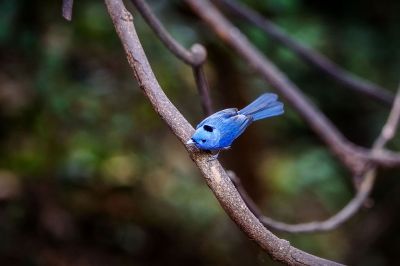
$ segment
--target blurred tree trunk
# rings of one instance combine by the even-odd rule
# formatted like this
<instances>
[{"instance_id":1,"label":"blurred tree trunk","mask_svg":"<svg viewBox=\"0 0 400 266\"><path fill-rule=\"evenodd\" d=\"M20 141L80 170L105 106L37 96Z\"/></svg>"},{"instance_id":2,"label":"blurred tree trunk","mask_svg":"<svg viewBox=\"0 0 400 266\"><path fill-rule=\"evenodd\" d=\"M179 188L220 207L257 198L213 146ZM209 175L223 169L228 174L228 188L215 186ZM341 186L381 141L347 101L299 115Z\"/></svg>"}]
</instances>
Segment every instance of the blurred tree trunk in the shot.
<instances>
[{"instance_id":1,"label":"blurred tree trunk","mask_svg":"<svg viewBox=\"0 0 400 266\"><path fill-rule=\"evenodd\" d=\"M243 135L235 141L232 147L229 151L220 153L220 158L225 162L226 168L234 171L241 180L244 187L255 202L258 203L265 197L266 192L256 174L257 165L259 165L259 160L261 151L258 147L262 147L259 134L253 127L249 127ZM216 111L227 108L233 107L242 108L248 104L252 100L251 97L247 97L246 85L243 76L237 68L235 63L231 56L222 49L215 46L209 47L210 61L216 64L215 69L216 73L215 88L218 92L217 98L219 103L215 108Z\"/></svg>"}]
</instances>

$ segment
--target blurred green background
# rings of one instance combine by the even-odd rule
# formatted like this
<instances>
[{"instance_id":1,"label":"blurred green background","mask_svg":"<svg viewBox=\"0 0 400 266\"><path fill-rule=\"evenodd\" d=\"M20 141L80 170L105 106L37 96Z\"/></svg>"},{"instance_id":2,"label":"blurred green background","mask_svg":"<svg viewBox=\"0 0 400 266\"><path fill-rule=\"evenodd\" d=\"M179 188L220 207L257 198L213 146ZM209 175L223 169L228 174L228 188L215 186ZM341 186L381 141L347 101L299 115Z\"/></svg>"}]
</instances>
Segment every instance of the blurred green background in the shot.
<instances>
[{"instance_id":1,"label":"blurred green background","mask_svg":"<svg viewBox=\"0 0 400 266\"><path fill-rule=\"evenodd\" d=\"M223 211L181 145L152 109L138 87L102 1L75 1L73 20L70 24L61 18L61 1L0 0L0 265L267 265L274 264L262 250L242 233ZM285 116L253 124L230 150L221 154L220 158L226 168L235 171L250 194L266 215L288 222L302 222L326 218L339 210L354 195L350 176L291 107L287 105ZM323 53L345 68L395 91L399 81L400 55L400 2L396 0L379 1L249 0L244 2L270 18L297 39ZM400 221L400 184L397 170L381 171L371 201L372 209L364 210L339 229L326 233L303 235L277 233L297 247L323 257L354 265L395 265L400 247L400 235L396 226ZM288 50L273 42L262 32L251 25L234 20L256 46L275 62L325 113L352 142L369 147L384 123L389 108L376 103L337 84L300 60ZM242 107L262 92L275 90L257 76L239 57L229 49L179 1L148 1L173 36L188 48L197 41L208 47L209 59L206 68L215 108ZM128 2L127 5L134 14L137 30L157 78L168 96L193 125L203 118L199 100L190 69L167 51ZM400 149L400 138L396 137L389 146L394 149Z\"/></svg>"}]
</instances>

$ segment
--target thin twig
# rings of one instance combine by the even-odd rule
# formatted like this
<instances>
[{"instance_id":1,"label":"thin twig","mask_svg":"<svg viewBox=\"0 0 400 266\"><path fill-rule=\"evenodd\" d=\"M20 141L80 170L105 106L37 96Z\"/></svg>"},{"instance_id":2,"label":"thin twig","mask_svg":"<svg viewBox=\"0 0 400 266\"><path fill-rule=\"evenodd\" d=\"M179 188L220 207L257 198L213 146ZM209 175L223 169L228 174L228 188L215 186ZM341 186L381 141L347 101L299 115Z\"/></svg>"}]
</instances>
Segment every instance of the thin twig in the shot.
<instances>
[{"instance_id":1,"label":"thin twig","mask_svg":"<svg viewBox=\"0 0 400 266\"><path fill-rule=\"evenodd\" d=\"M223 208L236 224L252 239L271 255L270 256L274 259L290 265L340 265L336 263L314 256L295 248L287 241L277 237L264 227L246 206L224 170L217 160L209 161L210 155L204 152L200 152L195 150L191 150L190 146L186 146L189 154L192 159L196 164L204 177L208 185L213 192ZM141 45L135 30L132 16L125 8L122 0L105 0L106 5L116 30L126 52L128 61L143 92L153 106L154 109L166 123L181 142L185 143L195 131L183 116L169 100L161 88L155 77Z\"/></svg>"},{"instance_id":2,"label":"thin twig","mask_svg":"<svg viewBox=\"0 0 400 266\"><path fill-rule=\"evenodd\" d=\"M392 93L378 85L356 76L340 67L323 55L309 47L305 46L288 35L285 31L275 24L255 11L233 0L212 0L215 2L220 4L239 17L255 25L261 29L273 39L277 41L291 50L301 58L322 72L325 73L341 84L355 91L359 92L390 106L392 104L394 97Z\"/></svg>"},{"instance_id":3,"label":"thin twig","mask_svg":"<svg viewBox=\"0 0 400 266\"><path fill-rule=\"evenodd\" d=\"M62 15L66 20L71 21L72 17L73 7L73 0L63 0L62 5Z\"/></svg>"},{"instance_id":4,"label":"thin twig","mask_svg":"<svg viewBox=\"0 0 400 266\"><path fill-rule=\"evenodd\" d=\"M327 145L336 156L341 160L344 165L356 175L359 175L364 170L367 163L371 161L381 166L390 167L400 166L400 156L399 154L384 150L379 155L370 153L370 150L356 145L347 140L329 119L310 101L306 97L295 84L288 79L285 74L278 69L268 58L257 50L238 29L231 24L209 1L185 0L193 10L205 22L216 32L218 36L235 50L240 56L246 60L249 65L269 83L279 91L282 95L297 111L317 134Z\"/></svg>"},{"instance_id":5,"label":"thin twig","mask_svg":"<svg viewBox=\"0 0 400 266\"><path fill-rule=\"evenodd\" d=\"M262 213L257 206L248 195L244 189L238 177L237 178L233 172L228 172L231 179L249 208L260 220L264 225L270 228L281 231L293 233L310 233L328 231L335 229L356 214L358 210L362 207L364 203L369 196L372 190L376 176L377 166L369 165L365 171L365 173L362 178L356 196L340 211L330 218L323 221L318 221L306 223L294 224L287 224L262 215ZM379 154L388 141L389 141L394 137L400 118L400 85L392 107L392 108L387 120L375 142L371 151L373 153Z\"/></svg>"},{"instance_id":6,"label":"thin twig","mask_svg":"<svg viewBox=\"0 0 400 266\"><path fill-rule=\"evenodd\" d=\"M391 140L394 136L398 127L399 122L400 118L400 84L395 98L395 100L392 109L388 117L387 121L382 130L380 135L377 139L374 144L374 147L379 150L377 152L385 146L387 142Z\"/></svg>"},{"instance_id":7,"label":"thin twig","mask_svg":"<svg viewBox=\"0 0 400 266\"><path fill-rule=\"evenodd\" d=\"M208 116L212 114L213 113L212 102L211 98L209 94L209 87L204 70L202 66L193 66L193 72L201 100L202 108L205 115Z\"/></svg>"},{"instance_id":8,"label":"thin twig","mask_svg":"<svg viewBox=\"0 0 400 266\"><path fill-rule=\"evenodd\" d=\"M209 88L203 68L207 55L205 48L200 44L194 44L189 51L179 43L171 36L151 10L144 0L132 0L131 1L157 36L168 49L178 58L192 67L195 80L201 100L201 104L205 115L213 114L211 98L209 94Z\"/></svg>"}]
</instances>

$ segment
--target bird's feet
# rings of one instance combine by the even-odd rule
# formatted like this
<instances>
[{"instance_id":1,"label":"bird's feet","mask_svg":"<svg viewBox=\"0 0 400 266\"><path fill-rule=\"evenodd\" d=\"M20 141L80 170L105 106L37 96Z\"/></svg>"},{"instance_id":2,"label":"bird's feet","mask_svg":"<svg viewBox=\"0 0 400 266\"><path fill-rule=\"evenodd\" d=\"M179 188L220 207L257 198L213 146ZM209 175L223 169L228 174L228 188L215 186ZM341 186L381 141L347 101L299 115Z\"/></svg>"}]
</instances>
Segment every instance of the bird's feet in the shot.
<instances>
[{"instance_id":1,"label":"bird's feet","mask_svg":"<svg viewBox=\"0 0 400 266\"><path fill-rule=\"evenodd\" d=\"M211 156L207 159L208 162L216 160L218 158L220 151L216 152L218 153L212 154L211 152Z\"/></svg>"}]
</instances>

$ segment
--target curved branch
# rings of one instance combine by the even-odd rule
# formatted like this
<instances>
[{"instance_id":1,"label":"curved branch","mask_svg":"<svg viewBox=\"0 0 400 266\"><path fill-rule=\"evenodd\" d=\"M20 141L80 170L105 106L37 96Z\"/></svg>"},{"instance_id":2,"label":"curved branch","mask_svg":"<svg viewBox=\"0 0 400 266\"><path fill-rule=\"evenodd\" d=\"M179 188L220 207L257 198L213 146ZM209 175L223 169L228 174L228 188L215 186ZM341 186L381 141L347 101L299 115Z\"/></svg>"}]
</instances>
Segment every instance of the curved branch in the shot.
<instances>
[{"instance_id":1,"label":"curved branch","mask_svg":"<svg viewBox=\"0 0 400 266\"><path fill-rule=\"evenodd\" d=\"M215 31L217 35L237 52L259 75L280 92L285 99L289 102L338 158L356 175L362 173L367 163L372 162L382 166L391 167L400 165L400 155L386 151L382 151L379 155L371 154L368 149L357 146L345 138L342 134L332 123L300 90L295 84L291 81L265 56L256 49L241 32L228 21L209 1L185 0L193 10L200 17Z\"/></svg>"},{"instance_id":2,"label":"curved branch","mask_svg":"<svg viewBox=\"0 0 400 266\"><path fill-rule=\"evenodd\" d=\"M294 247L293 248L287 240L280 239L265 228L246 206L224 170L217 160L209 161L210 155L206 153L193 150L186 146L190 156L199 168L207 183L224 209L238 226L245 232L248 237L252 239L271 255L272 258L290 265L341 265L309 254ZM171 129L178 139L184 144L194 131L194 130L182 115L170 101L164 93L157 81L148 62L135 30L133 23L133 17L124 7L122 0L105 0L106 5L116 30L126 52L128 61L143 92L153 106L155 110Z\"/></svg>"},{"instance_id":3,"label":"curved branch","mask_svg":"<svg viewBox=\"0 0 400 266\"><path fill-rule=\"evenodd\" d=\"M305 223L295 224L288 224L281 222L275 220L268 217L262 217L260 220L264 225L277 230L294 233L308 233L329 231L335 229L341 225L349 219L358 212L358 211L363 205L370 194L373 187L376 176L376 171L368 171L362 183L357 192L356 196L341 210L333 216L326 220L322 221Z\"/></svg>"},{"instance_id":4,"label":"curved branch","mask_svg":"<svg viewBox=\"0 0 400 266\"><path fill-rule=\"evenodd\" d=\"M359 188L355 197L340 211L331 217L323 221L317 221L305 223L293 224L284 223L263 215L262 213L243 188L240 181L237 177L230 175L231 179L249 208L266 227L285 232L294 233L309 233L330 231L340 226L354 215L361 208L368 197L373 187L376 176L376 172L368 172L368 173L363 180Z\"/></svg>"},{"instance_id":5,"label":"curved branch","mask_svg":"<svg viewBox=\"0 0 400 266\"><path fill-rule=\"evenodd\" d=\"M353 90L366 95L372 99L378 100L383 103L389 106L392 104L394 97L392 93L378 85L356 76L353 74L341 68L325 56L293 39L278 26L255 11L240 4L233 0L212 0L215 2L219 3L237 16L255 25L266 33L273 39L285 46L311 65L312 65L322 72L328 75L341 84Z\"/></svg>"},{"instance_id":6,"label":"curved branch","mask_svg":"<svg viewBox=\"0 0 400 266\"><path fill-rule=\"evenodd\" d=\"M376 176L376 166L369 165L360 184L356 195L343 209L333 216L326 220L322 221L296 224L287 224L262 215L261 211L248 195L242 186L239 178L232 172L228 172L229 176L248 207L265 226L281 231L293 233L308 233L329 231L335 229L353 216L363 205L372 190ZM397 129L400 118L400 85L392 108L384 127L383 126L380 134L375 141L371 153L374 154L379 154L388 141L392 139Z\"/></svg>"},{"instance_id":7,"label":"curved branch","mask_svg":"<svg viewBox=\"0 0 400 266\"><path fill-rule=\"evenodd\" d=\"M203 110L206 116L213 114L211 98L209 94L209 88L203 68L207 55L206 49L200 44L194 44L189 51L178 43L167 31L148 6L144 0L132 0L131 1L160 40L174 55L188 65L192 66L194 77L195 75L195 81L198 89Z\"/></svg>"}]
</instances>

